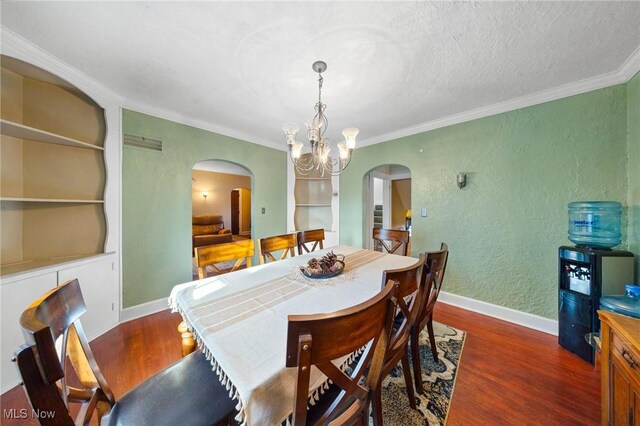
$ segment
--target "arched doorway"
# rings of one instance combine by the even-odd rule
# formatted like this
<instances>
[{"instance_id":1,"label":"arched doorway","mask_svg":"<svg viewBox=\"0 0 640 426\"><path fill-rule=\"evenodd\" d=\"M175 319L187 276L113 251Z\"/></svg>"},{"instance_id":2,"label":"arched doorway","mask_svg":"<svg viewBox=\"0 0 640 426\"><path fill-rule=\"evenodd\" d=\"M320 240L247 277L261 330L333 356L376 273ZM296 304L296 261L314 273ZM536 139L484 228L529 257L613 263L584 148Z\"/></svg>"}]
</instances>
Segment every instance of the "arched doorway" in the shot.
<instances>
[{"instance_id":1,"label":"arched doorway","mask_svg":"<svg viewBox=\"0 0 640 426\"><path fill-rule=\"evenodd\" d=\"M363 211L364 234L363 238L364 246L371 249L376 249L371 237L372 229L377 228L409 230L411 233L411 170L405 166L394 164L385 164L370 170L364 175L364 198L366 207Z\"/></svg>"},{"instance_id":2,"label":"arched doorway","mask_svg":"<svg viewBox=\"0 0 640 426\"><path fill-rule=\"evenodd\" d=\"M253 174L246 168L237 164L221 160L205 160L196 163L192 168L192 249L197 246L232 242L251 238L252 232L252 217L251 210L252 200ZM195 235L202 232L215 236L205 238ZM197 272L194 265L193 279L197 279Z\"/></svg>"}]
</instances>

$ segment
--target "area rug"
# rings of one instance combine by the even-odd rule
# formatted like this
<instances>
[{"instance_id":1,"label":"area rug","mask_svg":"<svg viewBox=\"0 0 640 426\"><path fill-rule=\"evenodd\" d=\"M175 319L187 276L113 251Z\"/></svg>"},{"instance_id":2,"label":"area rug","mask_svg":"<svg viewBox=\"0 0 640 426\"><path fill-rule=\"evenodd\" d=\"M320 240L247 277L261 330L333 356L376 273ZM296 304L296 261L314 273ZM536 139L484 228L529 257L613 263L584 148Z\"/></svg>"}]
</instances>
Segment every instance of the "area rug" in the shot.
<instances>
[{"instance_id":1,"label":"area rug","mask_svg":"<svg viewBox=\"0 0 640 426\"><path fill-rule=\"evenodd\" d=\"M384 424L389 425L407 426L420 425L445 425L454 389L455 381L465 338L465 332L439 323L433 322L436 344L438 346L439 360L437 364L433 359L426 329L420 334L420 360L422 368L422 383L425 391L424 395L416 394L416 400L417 410L410 408L406 391L405 383L401 365L396 366L383 383L382 399Z\"/></svg>"}]
</instances>

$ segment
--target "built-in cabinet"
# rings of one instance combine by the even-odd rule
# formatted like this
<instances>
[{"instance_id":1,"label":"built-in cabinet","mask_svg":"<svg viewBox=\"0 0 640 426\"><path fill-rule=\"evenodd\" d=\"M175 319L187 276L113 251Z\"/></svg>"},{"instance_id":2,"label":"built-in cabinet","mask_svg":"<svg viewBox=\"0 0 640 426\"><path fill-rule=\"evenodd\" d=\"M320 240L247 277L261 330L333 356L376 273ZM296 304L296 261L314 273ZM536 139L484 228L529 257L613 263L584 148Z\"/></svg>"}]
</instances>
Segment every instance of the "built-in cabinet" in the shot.
<instances>
[{"instance_id":1,"label":"built-in cabinet","mask_svg":"<svg viewBox=\"0 0 640 426\"><path fill-rule=\"evenodd\" d=\"M0 192L2 240L0 257L2 276L103 253L106 235L106 224L104 208L104 195L106 176L104 156L106 125L104 111L97 103L72 85L48 72L19 60L3 55L1 59L0 158L1 183Z\"/></svg>"},{"instance_id":2,"label":"built-in cabinet","mask_svg":"<svg viewBox=\"0 0 640 426\"><path fill-rule=\"evenodd\" d=\"M325 247L338 244L338 198L337 193L338 177L327 174L323 176L320 172L315 170L308 175L304 175L297 172L294 167L290 166L289 171L289 179L290 185L293 189L289 194L291 200L290 209L289 232L317 229L325 229Z\"/></svg>"},{"instance_id":3,"label":"built-in cabinet","mask_svg":"<svg viewBox=\"0 0 640 426\"><path fill-rule=\"evenodd\" d=\"M0 304L1 330L0 368L3 393L17 384L19 377L14 364L10 361L16 349L25 342L19 323L20 315L26 307L40 296L58 285L75 278L79 280L87 310L81 320L85 331L90 341L116 325L119 320L119 292L117 266L118 260L115 253L105 254L80 260L60 263L54 266L34 270L26 273L4 276L2 280Z\"/></svg>"},{"instance_id":4,"label":"built-in cabinet","mask_svg":"<svg viewBox=\"0 0 640 426\"><path fill-rule=\"evenodd\" d=\"M640 426L640 319L599 311L601 323L602 353L602 425L619 425Z\"/></svg>"},{"instance_id":5,"label":"built-in cabinet","mask_svg":"<svg viewBox=\"0 0 640 426\"><path fill-rule=\"evenodd\" d=\"M42 52L37 52L9 33L3 32L3 52L1 56L0 161L0 261L0 301L1 307L0 383L2 393L18 384L19 376L11 360L12 354L24 341L19 324L20 315L29 304L54 287L74 278L79 279L87 309L82 321L89 338L93 339L118 324L120 315L120 109L116 96L81 74ZM63 78L53 74L49 69L56 69Z\"/></svg>"}]
</instances>

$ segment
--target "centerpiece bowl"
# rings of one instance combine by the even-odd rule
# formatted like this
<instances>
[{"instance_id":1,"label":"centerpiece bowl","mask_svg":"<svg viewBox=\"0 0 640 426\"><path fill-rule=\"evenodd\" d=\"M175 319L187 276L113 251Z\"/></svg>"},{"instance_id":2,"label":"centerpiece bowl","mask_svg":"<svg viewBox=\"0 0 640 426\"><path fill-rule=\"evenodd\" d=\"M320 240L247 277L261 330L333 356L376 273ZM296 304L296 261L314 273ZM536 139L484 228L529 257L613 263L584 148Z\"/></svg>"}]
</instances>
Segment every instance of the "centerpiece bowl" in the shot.
<instances>
[{"instance_id":1,"label":"centerpiece bowl","mask_svg":"<svg viewBox=\"0 0 640 426\"><path fill-rule=\"evenodd\" d=\"M320 259L314 258L309 260L306 266L300 266L301 273L306 277L313 279L324 279L336 276L343 272L346 263L344 262L345 256L340 254L335 254L331 250Z\"/></svg>"}]
</instances>

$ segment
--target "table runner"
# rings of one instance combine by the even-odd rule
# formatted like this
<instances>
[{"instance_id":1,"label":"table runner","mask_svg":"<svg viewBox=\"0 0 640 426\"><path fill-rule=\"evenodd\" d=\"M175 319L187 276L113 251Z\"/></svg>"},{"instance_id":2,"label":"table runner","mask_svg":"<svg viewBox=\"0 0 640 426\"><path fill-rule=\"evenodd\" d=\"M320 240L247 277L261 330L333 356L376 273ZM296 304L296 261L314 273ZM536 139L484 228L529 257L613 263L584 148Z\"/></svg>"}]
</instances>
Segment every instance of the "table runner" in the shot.
<instances>
[{"instance_id":1,"label":"table runner","mask_svg":"<svg viewBox=\"0 0 640 426\"><path fill-rule=\"evenodd\" d=\"M392 255L345 246L337 246L297 257L175 286L170 295L169 303L173 311L179 312L192 329L199 344L211 362L213 368L233 399L238 399L237 409L239 413L236 419L243 425L275 425L286 421L292 412L297 370L285 367L287 320L288 314L308 314L330 312L356 305L372 297L380 291L382 271L388 269L403 268L416 262L414 258ZM295 271L312 257L320 257L330 250L346 256L345 272L339 276L328 280L306 282L296 278ZM314 368L311 375L310 402L315 402L327 386L326 377ZM350 357L338 361L342 364L349 362Z\"/></svg>"}]
</instances>

